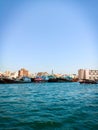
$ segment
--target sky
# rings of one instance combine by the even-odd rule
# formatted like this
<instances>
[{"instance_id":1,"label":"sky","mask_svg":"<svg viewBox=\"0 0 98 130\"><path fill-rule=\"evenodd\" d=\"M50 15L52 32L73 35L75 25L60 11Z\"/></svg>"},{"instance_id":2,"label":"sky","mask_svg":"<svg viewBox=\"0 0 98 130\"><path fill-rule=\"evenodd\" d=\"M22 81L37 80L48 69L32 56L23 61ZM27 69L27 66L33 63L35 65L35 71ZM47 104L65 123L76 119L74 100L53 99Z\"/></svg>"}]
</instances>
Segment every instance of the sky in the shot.
<instances>
[{"instance_id":1,"label":"sky","mask_svg":"<svg viewBox=\"0 0 98 130\"><path fill-rule=\"evenodd\" d=\"M15 72L21 68L25 68L33 73L38 72L46 72L51 73L53 68L54 73L77 73L77 70L81 68L86 69L98 69L98 30L98 0L0 0L0 71L10 70Z\"/></svg>"}]
</instances>

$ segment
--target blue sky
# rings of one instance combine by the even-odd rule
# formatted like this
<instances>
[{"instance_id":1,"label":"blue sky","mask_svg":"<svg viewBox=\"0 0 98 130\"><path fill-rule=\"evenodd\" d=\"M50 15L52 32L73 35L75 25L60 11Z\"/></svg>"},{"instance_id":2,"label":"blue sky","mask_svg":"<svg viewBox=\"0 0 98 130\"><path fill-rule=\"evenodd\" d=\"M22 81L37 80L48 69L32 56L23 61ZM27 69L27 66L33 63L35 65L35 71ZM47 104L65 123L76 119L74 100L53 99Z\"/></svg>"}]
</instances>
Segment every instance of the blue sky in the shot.
<instances>
[{"instance_id":1,"label":"blue sky","mask_svg":"<svg viewBox=\"0 0 98 130\"><path fill-rule=\"evenodd\" d=\"M98 51L97 53L98 47L98 1L96 0L38 0L0 0L0 62L1 60L0 67L0 71L10 70L15 71L23 67L27 69L33 73L40 71L46 71L51 73L52 68L55 73L77 73L77 70L81 68L98 69Z\"/></svg>"}]
</instances>

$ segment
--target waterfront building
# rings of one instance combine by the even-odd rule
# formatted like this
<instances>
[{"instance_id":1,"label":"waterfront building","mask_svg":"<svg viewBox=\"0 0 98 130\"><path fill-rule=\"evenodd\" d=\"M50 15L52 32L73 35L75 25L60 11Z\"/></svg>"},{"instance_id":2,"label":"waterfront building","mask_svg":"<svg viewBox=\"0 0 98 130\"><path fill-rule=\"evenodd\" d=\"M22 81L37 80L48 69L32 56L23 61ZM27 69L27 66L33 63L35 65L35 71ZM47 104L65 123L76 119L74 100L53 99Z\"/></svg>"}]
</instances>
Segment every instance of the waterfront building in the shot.
<instances>
[{"instance_id":1,"label":"waterfront building","mask_svg":"<svg viewBox=\"0 0 98 130\"><path fill-rule=\"evenodd\" d=\"M10 71L5 71L3 75L6 77L10 77L11 73Z\"/></svg>"},{"instance_id":2,"label":"waterfront building","mask_svg":"<svg viewBox=\"0 0 98 130\"><path fill-rule=\"evenodd\" d=\"M78 77L80 80L83 79L96 80L98 80L98 70L93 70L85 69L82 69L78 70Z\"/></svg>"},{"instance_id":3,"label":"waterfront building","mask_svg":"<svg viewBox=\"0 0 98 130\"><path fill-rule=\"evenodd\" d=\"M33 74L29 72L29 78L34 78L34 74Z\"/></svg>"},{"instance_id":4,"label":"waterfront building","mask_svg":"<svg viewBox=\"0 0 98 130\"><path fill-rule=\"evenodd\" d=\"M24 76L29 77L29 71L23 68L22 69L18 71L18 77L23 77Z\"/></svg>"},{"instance_id":5,"label":"waterfront building","mask_svg":"<svg viewBox=\"0 0 98 130\"><path fill-rule=\"evenodd\" d=\"M10 74L10 77L13 78L17 78L18 76L18 72L14 72Z\"/></svg>"},{"instance_id":6,"label":"waterfront building","mask_svg":"<svg viewBox=\"0 0 98 130\"><path fill-rule=\"evenodd\" d=\"M0 78L2 76L2 72L0 72Z\"/></svg>"},{"instance_id":7,"label":"waterfront building","mask_svg":"<svg viewBox=\"0 0 98 130\"><path fill-rule=\"evenodd\" d=\"M78 75L76 74L69 74L69 78L70 77L74 79L78 78Z\"/></svg>"},{"instance_id":8,"label":"waterfront building","mask_svg":"<svg viewBox=\"0 0 98 130\"><path fill-rule=\"evenodd\" d=\"M37 75L37 76L41 77L39 76L46 76L50 75L46 72L38 72Z\"/></svg>"},{"instance_id":9,"label":"waterfront building","mask_svg":"<svg viewBox=\"0 0 98 130\"><path fill-rule=\"evenodd\" d=\"M57 78L63 77L62 74L57 74L59 73L53 75Z\"/></svg>"}]
</instances>

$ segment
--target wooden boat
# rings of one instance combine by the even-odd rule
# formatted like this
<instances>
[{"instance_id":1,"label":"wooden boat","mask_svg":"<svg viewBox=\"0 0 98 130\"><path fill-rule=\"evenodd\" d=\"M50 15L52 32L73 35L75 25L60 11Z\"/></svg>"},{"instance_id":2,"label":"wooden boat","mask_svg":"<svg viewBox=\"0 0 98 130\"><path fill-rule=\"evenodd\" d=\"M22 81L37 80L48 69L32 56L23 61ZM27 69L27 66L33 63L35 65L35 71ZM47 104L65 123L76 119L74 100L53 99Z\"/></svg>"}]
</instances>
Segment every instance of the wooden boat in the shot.
<instances>
[{"instance_id":1,"label":"wooden boat","mask_svg":"<svg viewBox=\"0 0 98 130\"><path fill-rule=\"evenodd\" d=\"M33 81L36 82L46 82L46 80L42 79L44 78L38 77L36 79L35 77Z\"/></svg>"},{"instance_id":2,"label":"wooden boat","mask_svg":"<svg viewBox=\"0 0 98 130\"><path fill-rule=\"evenodd\" d=\"M51 78L47 81L50 82L57 82L59 81L55 78Z\"/></svg>"},{"instance_id":3,"label":"wooden boat","mask_svg":"<svg viewBox=\"0 0 98 130\"><path fill-rule=\"evenodd\" d=\"M30 83L30 81L26 81L22 79L13 79L7 78L3 77L5 78L0 78L0 84L7 84L20 83Z\"/></svg>"},{"instance_id":4,"label":"wooden boat","mask_svg":"<svg viewBox=\"0 0 98 130\"><path fill-rule=\"evenodd\" d=\"M87 79L79 81L80 84L97 84L97 82L93 80L88 80Z\"/></svg>"}]
</instances>

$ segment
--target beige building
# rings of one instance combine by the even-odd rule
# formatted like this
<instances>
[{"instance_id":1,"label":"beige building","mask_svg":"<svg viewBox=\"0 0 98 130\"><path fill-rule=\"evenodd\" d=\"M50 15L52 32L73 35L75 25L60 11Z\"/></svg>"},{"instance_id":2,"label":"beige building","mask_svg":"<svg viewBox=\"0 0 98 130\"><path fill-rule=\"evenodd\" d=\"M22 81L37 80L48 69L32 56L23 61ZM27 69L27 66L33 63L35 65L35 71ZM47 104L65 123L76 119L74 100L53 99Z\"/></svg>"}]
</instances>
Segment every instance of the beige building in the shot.
<instances>
[{"instance_id":1,"label":"beige building","mask_svg":"<svg viewBox=\"0 0 98 130\"><path fill-rule=\"evenodd\" d=\"M37 76L47 76L50 75L46 72L39 72L38 71Z\"/></svg>"},{"instance_id":2,"label":"beige building","mask_svg":"<svg viewBox=\"0 0 98 130\"><path fill-rule=\"evenodd\" d=\"M89 70L85 69L82 69L78 70L78 77L80 80L83 79L96 80L98 80L98 70Z\"/></svg>"},{"instance_id":3,"label":"beige building","mask_svg":"<svg viewBox=\"0 0 98 130\"><path fill-rule=\"evenodd\" d=\"M0 78L2 76L2 72L0 72Z\"/></svg>"},{"instance_id":4,"label":"beige building","mask_svg":"<svg viewBox=\"0 0 98 130\"><path fill-rule=\"evenodd\" d=\"M18 76L18 72L13 72L12 74L11 72L10 78L17 78Z\"/></svg>"},{"instance_id":5,"label":"beige building","mask_svg":"<svg viewBox=\"0 0 98 130\"><path fill-rule=\"evenodd\" d=\"M29 77L29 71L23 68L22 69L18 71L18 77L22 77L25 76Z\"/></svg>"},{"instance_id":6,"label":"beige building","mask_svg":"<svg viewBox=\"0 0 98 130\"><path fill-rule=\"evenodd\" d=\"M5 71L3 75L6 77L10 77L11 73L10 71Z\"/></svg>"}]
</instances>

